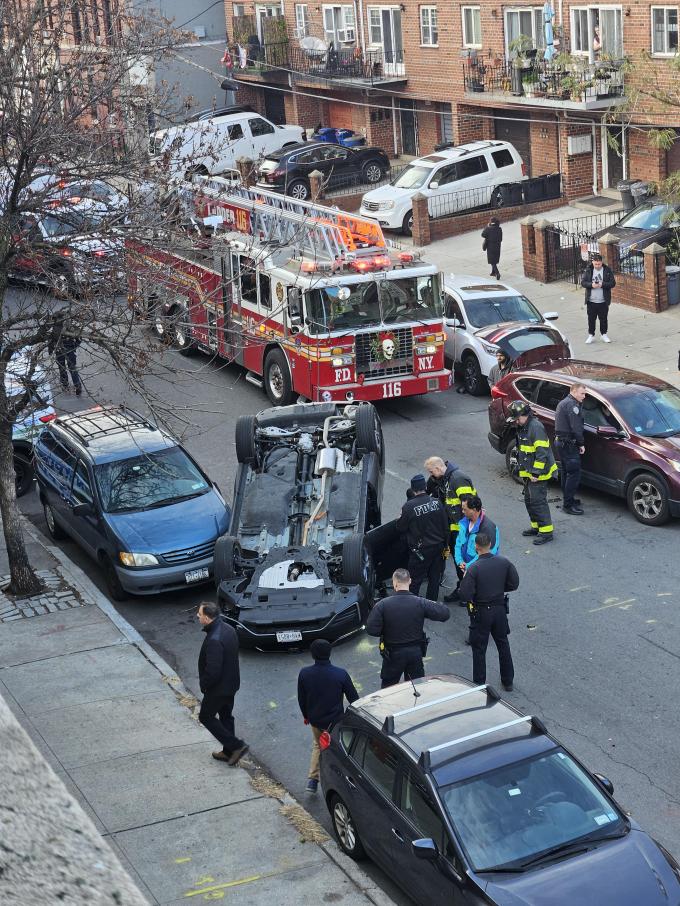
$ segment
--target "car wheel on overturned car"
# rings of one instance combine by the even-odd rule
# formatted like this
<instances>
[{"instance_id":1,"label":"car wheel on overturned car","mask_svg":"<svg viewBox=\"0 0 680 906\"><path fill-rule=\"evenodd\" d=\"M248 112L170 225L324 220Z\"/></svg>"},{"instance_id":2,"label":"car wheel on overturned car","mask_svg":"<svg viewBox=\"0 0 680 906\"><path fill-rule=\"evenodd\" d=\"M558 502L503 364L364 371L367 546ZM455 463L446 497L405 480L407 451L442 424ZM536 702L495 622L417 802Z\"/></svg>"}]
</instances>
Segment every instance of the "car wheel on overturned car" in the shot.
<instances>
[{"instance_id":1,"label":"car wheel on overturned car","mask_svg":"<svg viewBox=\"0 0 680 906\"><path fill-rule=\"evenodd\" d=\"M377 454L382 462L383 438L381 424L375 407L370 403L362 403L357 407L355 419L356 428L357 448L362 452L368 453L372 452Z\"/></svg>"},{"instance_id":2,"label":"car wheel on overturned car","mask_svg":"<svg viewBox=\"0 0 680 906\"><path fill-rule=\"evenodd\" d=\"M644 472L635 476L629 483L626 494L627 503L628 507L638 521L646 525L657 526L665 523L670 519L669 493L665 481L651 472Z\"/></svg>"},{"instance_id":3,"label":"car wheel on overturned car","mask_svg":"<svg viewBox=\"0 0 680 906\"><path fill-rule=\"evenodd\" d=\"M238 545L237 539L233 536L226 535L217 539L214 551L214 556L213 573L216 586L222 581L233 577L234 573L234 555Z\"/></svg>"},{"instance_id":4,"label":"car wheel on overturned car","mask_svg":"<svg viewBox=\"0 0 680 906\"><path fill-rule=\"evenodd\" d=\"M255 416L251 415L243 415L238 417L235 430L235 441L237 460L240 463L253 464L257 461L257 452L255 442Z\"/></svg>"},{"instance_id":5,"label":"car wheel on overturned car","mask_svg":"<svg viewBox=\"0 0 680 906\"><path fill-rule=\"evenodd\" d=\"M342 555L342 582L348 585L359 585L363 587L370 597L374 584L374 572L370 554L363 534L357 534L349 537L343 542Z\"/></svg>"},{"instance_id":6,"label":"car wheel on overturned car","mask_svg":"<svg viewBox=\"0 0 680 906\"><path fill-rule=\"evenodd\" d=\"M345 854L356 861L366 859L366 852L361 842L352 816L346 804L337 794L332 794L330 801L330 809L333 827L339 845Z\"/></svg>"}]
</instances>

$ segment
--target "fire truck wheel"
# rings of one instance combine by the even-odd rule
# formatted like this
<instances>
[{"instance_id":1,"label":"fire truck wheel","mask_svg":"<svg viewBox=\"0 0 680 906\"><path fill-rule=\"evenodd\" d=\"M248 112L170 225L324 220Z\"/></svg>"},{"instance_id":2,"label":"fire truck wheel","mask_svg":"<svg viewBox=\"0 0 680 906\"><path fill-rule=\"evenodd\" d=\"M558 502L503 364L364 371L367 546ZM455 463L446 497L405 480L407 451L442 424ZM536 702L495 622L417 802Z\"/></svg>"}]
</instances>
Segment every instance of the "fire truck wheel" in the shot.
<instances>
[{"instance_id":1,"label":"fire truck wheel","mask_svg":"<svg viewBox=\"0 0 680 906\"><path fill-rule=\"evenodd\" d=\"M183 305L173 312L174 328L174 344L181 355L188 356L195 354L196 348L191 334L190 321L190 317L187 309Z\"/></svg>"},{"instance_id":2,"label":"fire truck wheel","mask_svg":"<svg viewBox=\"0 0 680 906\"><path fill-rule=\"evenodd\" d=\"M357 446L360 451L367 453L373 452L377 454L380 461L382 457L383 439L381 426L374 406L369 403L364 403L358 406L356 413L356 428Z\"/></svg>"},{"instance_id":3,"label":"fire truck wheel","mask_svg":"<svg viewBox=\"0 0 680 906\"><path fill-rule=\"evenodd\" d=\"M239 463L255 464L257 460L257 453L255 443L255 417L252 415L243 415L238 417L235 430L235 440L237 459Z\"/></svg>"},{"instance_id":4,"label":"fire truck wheel","mask_svg":"<svg viewBox=\"0 0 680 906\"><path fill-rule=\"evenodd\" d=\"M402 233L407 236L411 236L413 227L413 215L412 211L408 211L404 217L402 224Z\"/></svg>"},{"instance_id":5,"label":"fire truck wheel","mask_svg":"<svg viewBox=\"0 0 680 906\"><path fill-rule=\"evenodd\" d=\"M238 543L236 538L232 536L223 536L217 539L214 551L214 564L213 569L215 584L218 585L223 580L232 578L234 575L234 554Z\"/></svg>"},{"instance_id":6,"label":"fire truck wheel","mask_svg":"<svg viewBox=\"0 0 680 906\"><path fill-rule=\"evenodd\" d=\"M278 349L274 349L266 356L264 367L265 390L270 401L275 406L291 404L293 400L292 395L292 386L288 362L283 352Z\"/></svg>"}]
</instances>

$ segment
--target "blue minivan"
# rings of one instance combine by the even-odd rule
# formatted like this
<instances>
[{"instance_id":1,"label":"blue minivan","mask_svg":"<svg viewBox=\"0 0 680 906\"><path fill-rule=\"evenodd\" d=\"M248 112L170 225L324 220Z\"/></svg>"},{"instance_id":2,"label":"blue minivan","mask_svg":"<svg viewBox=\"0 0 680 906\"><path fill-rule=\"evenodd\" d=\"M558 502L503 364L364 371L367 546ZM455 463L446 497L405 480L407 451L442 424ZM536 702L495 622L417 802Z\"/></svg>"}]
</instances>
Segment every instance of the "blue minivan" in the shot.
<instances>
[{"instance_id":1,"label":"blue minivan","mask_svg":"<svg viewBox=\"0 0 680 906\"><path fill-rule=\"evenodd\" d=\"M35 471L48 530L55 541L70 536L102 567L111 599L124 600L129 594L150 595L211 581L213 574L213 555L216 539L227 531L231 513L219 490L176 440L140 415L124 407L96 408L58 417L39 435L34 452Z\"/></svg>"}]
</instances>

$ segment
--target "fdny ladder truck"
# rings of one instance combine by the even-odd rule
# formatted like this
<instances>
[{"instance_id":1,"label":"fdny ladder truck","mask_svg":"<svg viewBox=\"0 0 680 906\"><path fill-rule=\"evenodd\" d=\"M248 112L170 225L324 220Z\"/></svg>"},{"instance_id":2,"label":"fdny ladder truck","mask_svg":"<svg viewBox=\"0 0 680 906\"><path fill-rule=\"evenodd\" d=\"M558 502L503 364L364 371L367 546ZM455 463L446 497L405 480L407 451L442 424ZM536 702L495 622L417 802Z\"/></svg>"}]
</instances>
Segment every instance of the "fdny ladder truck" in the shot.
<instances>
[{"instance_id":1,"label":"fdny ladder truck","mask_svg":"<svg viewBox=\"0 0 680 906\"><path fill-rule=\"evenodd\" d=\"M166 251L131 243L127 250L130 296L149 319L154 332L186 355L203 352L246 368L248 380L263 386L272 404L285 405L299 398L317 401L381 400L445 390L451 385L451 373L445 368L443 310L438 269L421 261L416 254L388 247L378 224L360 217L263 190L234 185L225 179L200 177L179 189L180 206L211 235L189 237L188 233L173 235Z\"/></svg>"}]
</instances>

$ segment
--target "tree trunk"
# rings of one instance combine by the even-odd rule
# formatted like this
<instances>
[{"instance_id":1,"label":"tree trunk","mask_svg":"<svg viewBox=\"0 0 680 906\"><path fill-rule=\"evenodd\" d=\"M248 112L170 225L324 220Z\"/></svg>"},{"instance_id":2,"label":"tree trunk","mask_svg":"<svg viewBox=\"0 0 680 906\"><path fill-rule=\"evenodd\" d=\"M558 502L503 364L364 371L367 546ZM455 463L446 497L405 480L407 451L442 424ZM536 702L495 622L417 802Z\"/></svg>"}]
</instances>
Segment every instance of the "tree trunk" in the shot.
<instances>
[{"instance_id":1,"label":"tree trunk","mask_svg":"<svg viewBox=\"0 0 680 906\"><path fill-rule=\"evenodd\" d=\"M40 592L43 586L30 563L25 545L21 516L17 505L11 427L3 425L0 429L0 513L8 556L11 578L10 592L19 597L29 597Z\"/></svg>"}]
</instances>

